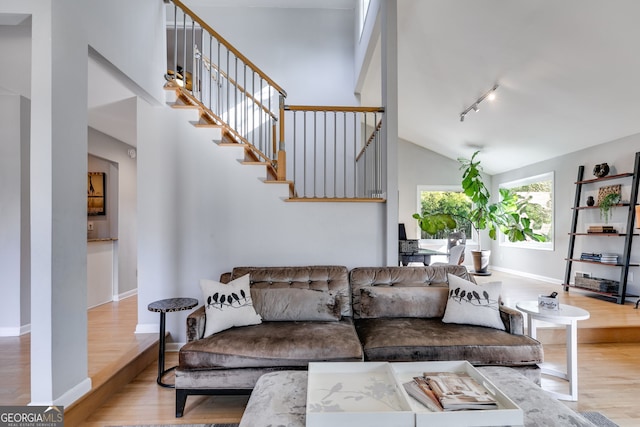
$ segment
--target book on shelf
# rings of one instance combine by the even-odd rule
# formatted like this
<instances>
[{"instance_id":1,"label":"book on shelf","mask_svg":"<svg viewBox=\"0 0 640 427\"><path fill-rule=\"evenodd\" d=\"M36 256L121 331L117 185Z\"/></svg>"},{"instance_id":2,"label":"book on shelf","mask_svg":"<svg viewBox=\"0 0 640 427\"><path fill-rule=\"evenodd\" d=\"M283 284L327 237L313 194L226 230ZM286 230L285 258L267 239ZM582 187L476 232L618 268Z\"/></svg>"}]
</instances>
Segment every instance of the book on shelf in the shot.
<instances>
[{"instance_id":1,"label":"book on shelf","mask_svg":"<svg viewBox=\"0 0 640 427\"><path fill-rule=\"evenodd\" d=\"M448 411L490 409L498 408L497 402L482 385L466 373L444 372L436 372L434 373L424 373L423 377L414 377L413 381L404 385L407 392L433 411L443 410ZM416 397L417 390L423 394Z\"/></svg>"},{"instance_id":2,"label":"book on shelf","mask_svg":"<svg viewBox=\"0 0 640 427\"><path fill-rule=\"evenodd\" d=\"M583 260L591 261L600 262L602 255L603 254L597 253L581 253L580 259Z\"/></svg>"},{"instance_id":3,"label":"book on shelf","mask_svg":"<svg viewBox=\"0 0 640 427\"><path fill-rule=\"evenodd\" d=\"M609 253L603 253L601 257L600 262L610 264L617 264L618 262L618 256L617 254Z\"/></svg>"},{"instance_id":4,"label":"book on shelf","mask_svg":"<svg viewBox=\"0 0 640 427\"><path fill-rule=\"evenodd\" d=\"M589 226L587 230L587 233L607 233L614 234L619 232L612 226L608 226L601 225L597 226Z\"/></svg>"}]
</instances>

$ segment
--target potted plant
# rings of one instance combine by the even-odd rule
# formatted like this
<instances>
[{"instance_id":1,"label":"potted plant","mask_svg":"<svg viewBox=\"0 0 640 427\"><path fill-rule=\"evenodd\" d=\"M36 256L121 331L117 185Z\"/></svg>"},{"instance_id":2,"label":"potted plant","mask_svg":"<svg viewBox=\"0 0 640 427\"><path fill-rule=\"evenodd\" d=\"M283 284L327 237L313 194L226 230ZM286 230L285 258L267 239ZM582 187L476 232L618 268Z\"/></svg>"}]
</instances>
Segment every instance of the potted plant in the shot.
<instances>
[{"instance_id":1,"label":"potted plant","mask_svg":"<svg viewBox=\"0 0 640 427\"><path fill-rule=\"evenodd\" d=\"M530 220L524 212L529 200L525 199L508 189L500 189L500 201L490 203L490 194L482 178L482 168L479 160L475 160L480 151L476 151L470 159L458 159L461 165L463 191L473 203L468 220L477 234L478 250L472 251L475 273L486 273L490 251L482 248L481 231L488 229L490 238L495 240L499 229L511 242L523 241L529 238L536 241L546 241L545 236L534 231ZM425 215L413 214L422 229L431 234L437 231L447 229L454 229L458 226L456 219L451 215L439 213L434 213Z\"/></svg>"},{"instance_id":2,"label":"potted plant","mask_svg":"<svg viewBox=\"0 0 640 427\"><path fill-rule=\"evenodd\" d=\"M610 211L611 207L619 203L621 199L620 193L614 192L609 193L600 200L598 206L600 211L600 215L604 220L607 224L610 217Z\"/></svg>"}]
</instances>

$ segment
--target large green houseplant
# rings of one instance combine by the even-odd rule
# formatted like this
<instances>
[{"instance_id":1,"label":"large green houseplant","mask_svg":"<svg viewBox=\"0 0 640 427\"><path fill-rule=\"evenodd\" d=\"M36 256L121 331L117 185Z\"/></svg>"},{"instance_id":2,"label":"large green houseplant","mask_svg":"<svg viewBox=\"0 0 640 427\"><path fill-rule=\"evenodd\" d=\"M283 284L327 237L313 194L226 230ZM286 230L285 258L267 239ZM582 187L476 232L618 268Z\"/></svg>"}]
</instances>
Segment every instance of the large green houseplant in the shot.
<instances>
[{"instance_id":1,"label":"large green houseplant","mask_svg":"<svg viewBox=\"0 0 640 427\"><path fill-rule=\"evenodd\" d=\"M529 238L536 241L546 241L545 236L534 231L530 220L524 212L529 201L508 189L500 188L500 201L491 203L489 191L483 181L481 161L475 159L480 151L476 151L470 159L458 158L462 172L462 186L464 194L468 196L472 203L472 207L469 216L466 220L470 222L477 234L478 250L472 252L474 259L474 267L477 273L484 273L488 264L488 258L490 252L482 248L481 231L488 229L489 237L495 241L499 229L511 242L523 241ZM414 213L413 217L418 220L421 229L431 234L442 230L453 229L457 228L457 220L454 216L444 213L435 212L422 215Z\"/></svg>"}]
</instances>

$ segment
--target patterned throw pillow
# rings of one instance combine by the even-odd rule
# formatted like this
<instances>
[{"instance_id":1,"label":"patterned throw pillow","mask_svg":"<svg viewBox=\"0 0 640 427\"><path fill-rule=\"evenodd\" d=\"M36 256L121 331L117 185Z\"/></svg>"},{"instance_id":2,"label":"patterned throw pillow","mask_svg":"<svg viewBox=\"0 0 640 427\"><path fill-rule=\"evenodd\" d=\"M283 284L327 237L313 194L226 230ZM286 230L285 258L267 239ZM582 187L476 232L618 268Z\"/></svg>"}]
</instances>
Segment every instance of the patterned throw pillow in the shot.
<instances>
[{"instance_id":1,"label":"patterned throw pillow","mask_svg":"<svg viewBox=\"0 0 640 427\"><path fill-rule=\"evenodd\" d=\"M201 279L200 286L203 293L206 317L206 323L204 336L207 337L218 332L228 329L232 327L260 324L262 320L253 307L250 291L250 277L248 274L225 284L211 280Z\"/></svg>"},{"instance_id":2,"label":"patterned throw pillow","mask_svg":"<svg viewBox=\"0 0 640 427\"><path fill-rule=\"evenodd\" d=\"M442 321L446 323L466 324L489 327L505 331L505 327L501 319L499 311L499 301L501 289L501 282L493 282L480 285L470 282L454 275L448 274L449 288L448 298L444 316Z\"/></svg>"}]
</instances>

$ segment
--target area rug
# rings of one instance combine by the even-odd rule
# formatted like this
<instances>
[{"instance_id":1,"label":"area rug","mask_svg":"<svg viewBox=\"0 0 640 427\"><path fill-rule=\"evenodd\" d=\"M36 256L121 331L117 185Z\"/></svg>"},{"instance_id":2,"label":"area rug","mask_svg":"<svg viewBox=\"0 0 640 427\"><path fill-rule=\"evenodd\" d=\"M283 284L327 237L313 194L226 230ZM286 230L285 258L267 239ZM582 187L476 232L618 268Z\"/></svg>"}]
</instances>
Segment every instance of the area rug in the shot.
<instances>
[{"instance_id":1,"label":"area rug","mask_svg":"<svg viewBox=\"0 0 640 427\"><path fill-rule=\"evenodd\" d=\"M599 412L581 412L580 414L594 424L599 427L619 427L618 425Z\"/></svg>"},{"instance_id":2,"label":"area rug","mask_svg":"<svg viewBox=\"0 0 640 427\"><path fill-rule=\"evenodd\" d=\"M602 414L598 412L581 412L580 414L586 418L595 425L599 427L620 427ZM238 427L238 424L179 424L180 427ZM108 426L111 427L166 427L172 425L179 425L177 424L164 424L162 425L147 425L125 426Z\"/></svg>"}]
</instances>

